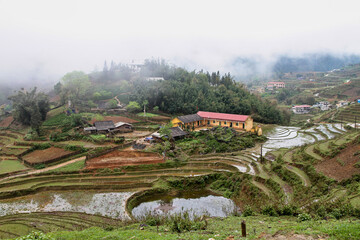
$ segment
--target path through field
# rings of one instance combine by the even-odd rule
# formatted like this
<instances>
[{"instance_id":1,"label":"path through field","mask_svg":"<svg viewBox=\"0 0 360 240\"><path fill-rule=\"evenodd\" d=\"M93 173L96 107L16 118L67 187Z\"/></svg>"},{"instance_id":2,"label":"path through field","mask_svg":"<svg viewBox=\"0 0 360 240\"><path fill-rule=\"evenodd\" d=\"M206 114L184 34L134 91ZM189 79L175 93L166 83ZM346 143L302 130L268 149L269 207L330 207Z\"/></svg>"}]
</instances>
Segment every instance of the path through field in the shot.
<instances>
[{"instance_id":1,"label":"path through field","mask_svg":"<svg viewBox=\"0 0 360 240\"><path fill-rule=\"evenodd\" d=\"M2 181L15 178L18 177L29 176L27 175L37 174L45 172L59 168L63 167L70 164L81 161L87 159L85 158L87 157L83 156L60 164L45 168L36 170L34 170L7 177L0 179L0 181Z\"/></svg>"}]
</instances>

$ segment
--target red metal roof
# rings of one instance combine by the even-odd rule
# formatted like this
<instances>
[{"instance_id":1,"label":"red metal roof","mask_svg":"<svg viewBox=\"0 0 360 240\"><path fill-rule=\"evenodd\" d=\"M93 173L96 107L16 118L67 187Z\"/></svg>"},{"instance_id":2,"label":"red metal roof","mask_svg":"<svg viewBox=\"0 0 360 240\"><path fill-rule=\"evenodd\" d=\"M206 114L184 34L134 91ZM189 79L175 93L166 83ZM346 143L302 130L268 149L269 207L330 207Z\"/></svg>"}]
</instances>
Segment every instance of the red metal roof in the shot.
<instances>
[{"instance_id":1,"label":"red metal roof","mask_svg":"<svg viewBox=\"0 0 360 240\"><path fill-rule=\"evenodd\" d=\"M249 116L247 115L228 114L223 113L219 113L209 112L200 111L197 113L200 117L208 119L215 119L231 121L245 122Z\"/></svg>"},{"instance_id":2,"label":"red metal roof","mask_svg":"<svg viewBox=\"0 0 360 240\"><path fill-rule=\"evenodd\" d=\"M283 82L268 82L268 84L286 84Z\"/></svg>"},{"instance_id":3,"label":"red metal roof","mask_svg":"<svg viewBox=\"0 0 360 240\"><path fill-rule=\"evenodd\" d=\"M298 105L293 107L297 108L301 108L308 107L312 107L309 105Z\"/></svg>"}]
</instances>

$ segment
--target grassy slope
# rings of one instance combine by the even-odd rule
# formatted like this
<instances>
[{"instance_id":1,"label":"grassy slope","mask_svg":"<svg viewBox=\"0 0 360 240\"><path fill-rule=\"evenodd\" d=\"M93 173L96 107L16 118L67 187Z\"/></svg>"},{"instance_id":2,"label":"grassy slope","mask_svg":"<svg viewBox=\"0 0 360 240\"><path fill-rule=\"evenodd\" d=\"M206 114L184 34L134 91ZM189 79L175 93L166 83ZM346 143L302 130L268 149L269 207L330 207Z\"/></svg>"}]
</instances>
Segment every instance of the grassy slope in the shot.
<instances>
[{"instance_id":1,"label":"grassy slope","mask_svg":"<svg viewBox=\"0 0 360 240\"><path fill-rule=\"evenodd\" d=\"M268 234L272 235L281 230L280 234L291 238L291 234L301 234L305 236L322 236L331 239L360 239L360 221L353 219L350 222L349 219L343 220L313 221L298 222L295 217L278 217L252 216L250 217L230 217L223 219L210 219L206 230L182 233L178 234L169 232L170 226L160 226L158 232L156 227L145 226L143 231L139 229L139 224L133 224L110 231L106 231L101 228L90 228L83 231L63 232L54 232L46 235L59 239L136 239L207 239L211 238L218 239L224 239L233 235L235 239L245 239L241 237L241 221L245 220L247 224L247 230L248 236L246 239L255 239L261 235Z\"/></svg>"},{"instance_id":2,"label":"grassy slope","mask_svg":"<svg viewBox=\"0 0 360 240\"><path fill-rule=\"evenodd\" d=\"M21 170L28 169L18 161L16 160L3 160L1 161L0 162L0 174L12 172Z\"/></svg>"}]
</instances>

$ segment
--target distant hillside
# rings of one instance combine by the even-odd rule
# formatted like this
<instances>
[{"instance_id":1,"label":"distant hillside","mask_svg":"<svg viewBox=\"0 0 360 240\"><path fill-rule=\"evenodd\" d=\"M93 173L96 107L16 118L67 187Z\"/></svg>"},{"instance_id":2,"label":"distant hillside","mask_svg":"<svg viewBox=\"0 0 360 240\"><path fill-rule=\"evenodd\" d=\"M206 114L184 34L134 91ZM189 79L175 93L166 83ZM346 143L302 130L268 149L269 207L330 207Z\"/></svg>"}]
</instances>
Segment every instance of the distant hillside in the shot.
<instances>
[{"instance_id":1,"label":"distant hillside","mask_svg":"<svg viewBox=\"0 0 360 240\"><path fill-rule=\"evenodd\" d=\"M360 63L360 55L346 55L338 56L330 54L318 54L308 54L301 57L297 57L281 56L275 63L272 69L273 72L279 72L283 73L290 72L299 72L320 71L328 71L341 68L347 65L352 64Z\"/></svg>"}]
</instances>

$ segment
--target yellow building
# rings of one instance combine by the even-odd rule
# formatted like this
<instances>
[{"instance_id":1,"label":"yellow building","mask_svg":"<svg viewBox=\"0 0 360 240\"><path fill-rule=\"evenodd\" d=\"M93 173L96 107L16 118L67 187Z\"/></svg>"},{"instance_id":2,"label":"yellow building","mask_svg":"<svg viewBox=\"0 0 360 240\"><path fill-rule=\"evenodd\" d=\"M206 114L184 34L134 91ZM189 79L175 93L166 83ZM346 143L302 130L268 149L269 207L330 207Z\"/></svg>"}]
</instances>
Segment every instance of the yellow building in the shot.
<instances>
[{"instance_id":1,"label":"yellow building","mask_svg":"<svg viewBox=\"0 0 360 240\"><path fill-rule=\"evenodd\" d=\"M196 114L181 116L173 119L172 122L173 127L179 127L183 129L193 130L198 128L205 127L216 127L214 126L230 127L239 130L252 131L253 127L253 120L250 116L244 115L231 114L217 113L200 111Z\"/></svg>"}]
</instances>

